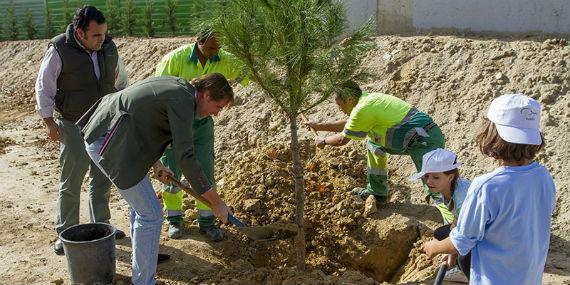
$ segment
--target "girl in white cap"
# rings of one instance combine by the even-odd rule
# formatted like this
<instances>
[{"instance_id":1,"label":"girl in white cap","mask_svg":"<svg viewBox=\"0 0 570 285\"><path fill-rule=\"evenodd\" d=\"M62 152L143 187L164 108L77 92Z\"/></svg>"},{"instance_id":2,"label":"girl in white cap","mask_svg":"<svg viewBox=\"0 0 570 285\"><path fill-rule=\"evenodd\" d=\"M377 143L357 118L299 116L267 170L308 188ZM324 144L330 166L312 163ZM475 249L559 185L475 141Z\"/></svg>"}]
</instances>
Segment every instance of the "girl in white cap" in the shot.
<instances>
[{"instance_id":1,"label":"girl in white cap","mask_svg":"<svg viewBox=\"0 0 570 285\"><path fill-rule=\"evenodd\" d=\"M413 181L421 178L431 193L439 193L439 195L432 195L434 203L442 215L444 222L444 226L437 228L434 232L434 237L438 240L445 240L449 235L451 229L455 227L464 200L471 182L468 180L460 177L459 170L462 164L458 160L456 154L448 150L438 148L423 155L422 162L422 168L420 172L408 178ZM448 267L453 267L457 259L459 267L468 279L470 266L470 254L463 256L459 256L456 254L445 255L444 261L447 261ZM445 280L454 281L466 281L464 277L454 268L450 272L449 270ZM451 280L451 275L458 276L459 278Z\"/></svg>"},{"instance_id":2,"label":"girl in white cap","mask_svg":"<svg viewBox=\"0 0 570 285\"><path fill-rule=\"evenodd\" d=\"M502 95L493 101L489 108L483 131L478 135L476 140L482 153L495 159L500 166L492 172L483 175L473 180L459 216L457 226L451 230L450 237L442 241L431 241L424 244L424 250L430 258L439 253L458 254L464 255L471 251L470 284L499 284L503 285L542 284L542 278L549 246L551 219L555 205L556 197L554 181L546 168L533 159L545 144L540 129L540 106L537 101L522 94Z\"/></svg>"}]
</instances>

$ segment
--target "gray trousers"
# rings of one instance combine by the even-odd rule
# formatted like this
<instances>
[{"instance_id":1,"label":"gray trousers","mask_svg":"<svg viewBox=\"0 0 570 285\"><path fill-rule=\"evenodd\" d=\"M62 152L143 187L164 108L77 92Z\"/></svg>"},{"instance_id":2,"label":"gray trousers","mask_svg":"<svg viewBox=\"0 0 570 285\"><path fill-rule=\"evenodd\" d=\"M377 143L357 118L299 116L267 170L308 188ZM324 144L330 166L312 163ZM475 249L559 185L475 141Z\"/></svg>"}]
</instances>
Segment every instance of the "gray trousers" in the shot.
<instances>
[{"instance_id":1,"label":"gray trousers","mask_svg":"<svg viewBox=\"0 0 570 285\"><path fill-rule=\"evenodd\" d=\"M91 160L85 149L84 141L80 134L80 130L75 126L74 122L63 119L56 120L61 130L60 155L59 161L60 163L61 173L59 191L57 206L57 215L55 228L58 234L62 231L69 227L79 223L80 195L81 187L86 173L89 169L89 179L88 198L90 222L100 222L109 223L110 215L109 202L111 182L108 179Z\"/></svg>"}]
</instances>

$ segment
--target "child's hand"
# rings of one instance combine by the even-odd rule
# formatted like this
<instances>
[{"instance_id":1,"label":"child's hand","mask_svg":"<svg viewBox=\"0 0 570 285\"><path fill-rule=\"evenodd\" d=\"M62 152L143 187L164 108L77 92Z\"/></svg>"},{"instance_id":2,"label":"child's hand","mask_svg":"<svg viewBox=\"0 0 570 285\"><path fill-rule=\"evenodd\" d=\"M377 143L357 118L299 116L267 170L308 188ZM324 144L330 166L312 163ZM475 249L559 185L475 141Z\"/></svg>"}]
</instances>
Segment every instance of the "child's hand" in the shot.
<instances>
[{"instance_id":1,"label":"child's hand","mask_svg":"<svg viewBox=\"0 0 570 285\"><path fill-rule=\"evenodd\" d=\"M441 262L445 262L446 263L448 268L452 268L456 263L457 258L457 254L445 254L447 255L443 255L440 260Z\"/></svg>"},{"instance_id":2,"label":"child's hand","mask_svg":"<svg viewBox=\"0 0 570 285\"><path fill-rule=\"evenodd\" d=\"M457 219L456 217L452 223L451 222L450 229L451 229L455 228L457 224Z\"/></svg>"},{"instance_id":3,"label":"child's hand","mask_svg":"<svg viewBox=\"0 0 570 285\"><path fill-rule=\"evenodd\" d=\"M427 242L423 244L423 250L427 255L430 260L432 258L437 254L436 249L438 240L432 240Z\"/></svg>"}]
</instances>

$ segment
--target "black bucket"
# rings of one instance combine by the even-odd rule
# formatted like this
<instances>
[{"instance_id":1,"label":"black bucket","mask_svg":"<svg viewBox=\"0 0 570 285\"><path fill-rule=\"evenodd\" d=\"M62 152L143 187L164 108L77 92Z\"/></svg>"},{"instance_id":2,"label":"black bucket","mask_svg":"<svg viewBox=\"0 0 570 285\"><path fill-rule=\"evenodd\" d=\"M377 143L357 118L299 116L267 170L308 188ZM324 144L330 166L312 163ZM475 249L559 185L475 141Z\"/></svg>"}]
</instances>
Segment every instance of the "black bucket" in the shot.
<instances>
[{"instance_id":1,"label":"black bucket","mask_svg":"<svg viewBox=\"0 0 570 285\"><path fill-rule=\"evenodd\" d=\"M115 259L115 229L112 225L104 223L90 223L86 224L81 224L70 227L60 233L59 238L61 239L68 264L68 270L73 284L108 284L112 283L116 268Z\"/></svg>"}]
</instances>

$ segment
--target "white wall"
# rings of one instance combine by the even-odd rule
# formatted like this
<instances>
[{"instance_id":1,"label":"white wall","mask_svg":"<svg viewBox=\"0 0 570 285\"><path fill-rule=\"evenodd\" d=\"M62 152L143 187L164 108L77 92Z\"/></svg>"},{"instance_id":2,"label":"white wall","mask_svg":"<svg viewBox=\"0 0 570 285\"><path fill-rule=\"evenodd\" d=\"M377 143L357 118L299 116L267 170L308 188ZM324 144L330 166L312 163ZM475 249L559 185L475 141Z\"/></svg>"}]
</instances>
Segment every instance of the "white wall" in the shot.
<instances>
[{"instance_id":1,"label":"white wall","mask_svg":"<svg viewBox=\"0 0 570 285\"><path fill-rule=\"evenodd\" d=\"M440 30L468 30L478 32L495 32L522 33L537 32L559 34L570 34L570 0L377 0L377 31L382 34ZM358 2L353 9L361 6L360 2L369 2L367 1L349 1Z\"/></svg>"},{"instance_id":2,"label":"white wall","mask_svg":"<svg viewBox=\"0 0 570 285\"><path fill-rule=\"evenodd\" d=\"M354 31L358 29L370 19L374 22L376 20L377 0L341 0L346 5L347 13L347 18L350 32Z\"/></svg>"}]
</instances>

